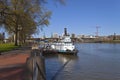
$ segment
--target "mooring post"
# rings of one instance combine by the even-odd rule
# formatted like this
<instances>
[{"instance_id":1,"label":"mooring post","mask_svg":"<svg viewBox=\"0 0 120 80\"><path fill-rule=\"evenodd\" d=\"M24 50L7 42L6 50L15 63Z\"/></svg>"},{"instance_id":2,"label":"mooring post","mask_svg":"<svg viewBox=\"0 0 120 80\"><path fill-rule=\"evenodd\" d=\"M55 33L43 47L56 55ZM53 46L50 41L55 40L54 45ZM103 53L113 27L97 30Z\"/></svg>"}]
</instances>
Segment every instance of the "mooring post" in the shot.
<instances>
[{"instance_id":1,"label":"mooring post","mask_svg":"<svg viewBox=\"0 0 120 80\"><path fill-rule=\"evenodd\" d=\"M45 62L44 58L41 53L39 49L35 48L37 49L32 49L30 57L28 58L26 62L28 74L28 80L46 80L45 69Z\"/></svg>"}]
</instances>

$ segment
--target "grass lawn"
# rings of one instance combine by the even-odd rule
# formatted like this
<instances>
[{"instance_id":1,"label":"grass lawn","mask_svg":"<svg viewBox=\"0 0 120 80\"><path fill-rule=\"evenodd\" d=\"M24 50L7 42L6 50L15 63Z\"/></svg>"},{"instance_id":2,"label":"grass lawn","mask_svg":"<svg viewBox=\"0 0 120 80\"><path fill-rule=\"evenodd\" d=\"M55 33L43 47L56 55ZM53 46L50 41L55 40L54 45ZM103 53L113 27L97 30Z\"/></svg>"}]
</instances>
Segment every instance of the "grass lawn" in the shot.
<instances>
[{"instance_id":1,"label":"grass lawn","mask_svg":"<svg viewBox=\"0 0 120 80\"><path fill-rule=\"evenodd\" d=\"M18 47L19 46L14 46L14 44L12 43L0 43L0 52L3 52L12 50Z\"/></svg>"}]
</instances>

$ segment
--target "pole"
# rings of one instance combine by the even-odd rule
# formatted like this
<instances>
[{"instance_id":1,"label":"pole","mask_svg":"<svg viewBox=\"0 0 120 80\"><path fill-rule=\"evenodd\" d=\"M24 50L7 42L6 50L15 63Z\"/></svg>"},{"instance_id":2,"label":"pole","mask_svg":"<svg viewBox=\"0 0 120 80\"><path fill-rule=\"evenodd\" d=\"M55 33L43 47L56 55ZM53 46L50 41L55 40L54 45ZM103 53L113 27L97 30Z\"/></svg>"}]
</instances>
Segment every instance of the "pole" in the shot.
<instances>
[{"instance_id":1,"label":"pole","mask_svg":"<svg viewBox=\"0 0 120 80\"><path fill-rule=\"evenodd\" d=\"M100 26L96 26L96 37L99 37L99 30Z\"/></svg>"}]
</instances>

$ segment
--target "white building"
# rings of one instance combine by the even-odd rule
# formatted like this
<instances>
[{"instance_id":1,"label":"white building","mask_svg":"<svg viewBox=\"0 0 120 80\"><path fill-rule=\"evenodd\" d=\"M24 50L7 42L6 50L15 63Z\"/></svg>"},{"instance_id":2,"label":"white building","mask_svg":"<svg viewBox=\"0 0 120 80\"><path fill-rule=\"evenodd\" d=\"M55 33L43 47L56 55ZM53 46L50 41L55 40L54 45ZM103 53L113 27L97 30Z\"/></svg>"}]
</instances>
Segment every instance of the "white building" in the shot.
<instances>
[{"instance_id":1,"label":"white building","mask_svg":"<svg viewBox=\"0 0 120 80\"><path fill-rule=\"evenodd\" d=\"M53 36L51 37L55 38L59 38L59 37L58 33L53 33Z\"/></svg>"}]
</instances>

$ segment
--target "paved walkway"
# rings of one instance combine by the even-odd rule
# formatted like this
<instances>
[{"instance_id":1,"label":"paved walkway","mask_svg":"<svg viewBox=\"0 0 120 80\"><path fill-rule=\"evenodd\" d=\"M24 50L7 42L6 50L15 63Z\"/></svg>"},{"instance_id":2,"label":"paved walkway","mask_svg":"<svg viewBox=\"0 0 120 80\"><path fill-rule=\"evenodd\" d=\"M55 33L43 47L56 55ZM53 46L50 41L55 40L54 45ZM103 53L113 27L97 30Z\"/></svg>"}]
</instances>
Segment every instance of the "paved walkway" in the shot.
<instances>
[{"instance_id":1,"label":"paved walkway","mask_svg":"<svg viewBox=\"0 0 120 80\"><path fill-rule=\"evenodd\" d=\"M24 76L25 70L25 66L26 60L29 56L31 54L29 54L31 50L26 48L20 48L22 49L6 52L2 53L2 55L0 55L0 80L24 80L25 78L25 74Z\"/></svg>"}]
</instances>

